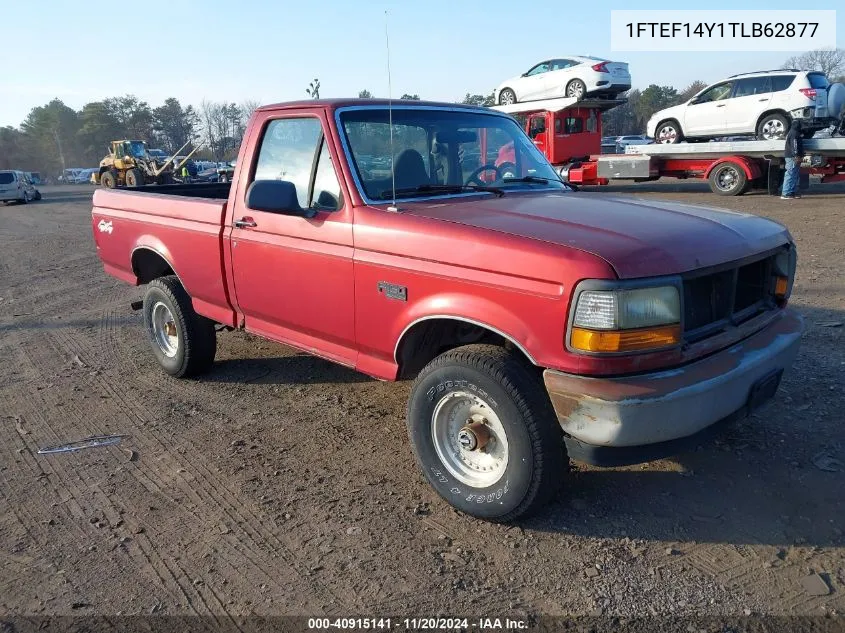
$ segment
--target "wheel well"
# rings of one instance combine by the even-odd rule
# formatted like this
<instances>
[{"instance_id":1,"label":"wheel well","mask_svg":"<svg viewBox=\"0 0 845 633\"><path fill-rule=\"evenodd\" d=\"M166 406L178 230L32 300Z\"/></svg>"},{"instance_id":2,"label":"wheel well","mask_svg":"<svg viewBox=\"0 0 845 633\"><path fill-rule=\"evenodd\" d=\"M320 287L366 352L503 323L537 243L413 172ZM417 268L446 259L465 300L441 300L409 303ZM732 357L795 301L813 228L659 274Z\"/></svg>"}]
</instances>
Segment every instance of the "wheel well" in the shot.
<instances>
[{"instance_id":1,"label":"wheel well","mask_svg":"<svg viewBox=\"0 0 845 633\"><path fill-rule=\"evenodd\" d=\"M145 284L157 278L175 274L175 272L167 261L158 253L150 249L144 248L139 248L133 252L131 262L133 271L138 280L139 284Z\"/></svg>"},{"instance_id":2,"label":"wheel well","mask_svg":"<svg viewBox=\"0 0 845 633\"><path fill-rule=\"evenodd\" d=\"M437 356L453 348L475 343L484 343L497 345L516 352L533 365L532 360L519 345L504 335L481 325L461 320L449 318L435 318L417 322L404 333L396 348L396 360L399 366L399 378L412 378L427 364Z\"/></svg>"},{"instance_id":3,"label":"wheel well","mask_svg":"<svg viewBox=\"0 0 845 633\"><path fill-rule=\"evenodd\" d=\"M773 109L763 112L758 118L755 128L755 133L757 132L756 128L759 127L760 122L766 117L773 114L783 115L786 119L788 123L791 121L791 117L786 111L779 109Z\"/></svg>"}]
</instances>

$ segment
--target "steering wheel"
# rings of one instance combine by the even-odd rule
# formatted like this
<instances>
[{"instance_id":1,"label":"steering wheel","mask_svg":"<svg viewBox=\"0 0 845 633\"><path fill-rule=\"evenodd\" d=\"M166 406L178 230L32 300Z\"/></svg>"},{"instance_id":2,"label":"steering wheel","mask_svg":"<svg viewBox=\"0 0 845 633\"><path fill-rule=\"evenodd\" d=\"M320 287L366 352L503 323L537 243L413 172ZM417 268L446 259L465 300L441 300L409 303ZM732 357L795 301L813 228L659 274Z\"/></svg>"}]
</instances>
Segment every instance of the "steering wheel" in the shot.
<instances>
[{"instance_id":1,"label":"steering wheel","mask_svg":"<svg viewBox=\"0 0 845 633\"><path fill-rule=\"evenodd\" d=\"M491 163L487 163L474 170L467 178L465 182L466 185L472 184L476 184L480 186L484 186L490 184L481 181L479 177L483 172L494 170L496 174L496 180L501 180L502 176L502 171L500 167Z\"/></svg>"}]
</instances>

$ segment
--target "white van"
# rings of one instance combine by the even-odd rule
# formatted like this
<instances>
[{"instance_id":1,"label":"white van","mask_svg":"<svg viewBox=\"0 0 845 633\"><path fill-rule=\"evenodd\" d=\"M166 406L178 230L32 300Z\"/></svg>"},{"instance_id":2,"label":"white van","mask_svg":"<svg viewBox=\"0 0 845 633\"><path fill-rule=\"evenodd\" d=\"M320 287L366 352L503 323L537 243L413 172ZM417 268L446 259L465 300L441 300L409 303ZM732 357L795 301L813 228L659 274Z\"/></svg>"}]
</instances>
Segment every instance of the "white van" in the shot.
<instances>
[{"instance_id":1,"label":"white van","mask_svg":"<svg viewBox=\"0 0 845 633\"><path fill-rule=\"evenodd\" d=\"M0 202L18 201L25 204L32 201L41 199L41 194L32 184L28 176L25 172L17 170L2 170L0 173Z\"/></svg>"}]
</instances>

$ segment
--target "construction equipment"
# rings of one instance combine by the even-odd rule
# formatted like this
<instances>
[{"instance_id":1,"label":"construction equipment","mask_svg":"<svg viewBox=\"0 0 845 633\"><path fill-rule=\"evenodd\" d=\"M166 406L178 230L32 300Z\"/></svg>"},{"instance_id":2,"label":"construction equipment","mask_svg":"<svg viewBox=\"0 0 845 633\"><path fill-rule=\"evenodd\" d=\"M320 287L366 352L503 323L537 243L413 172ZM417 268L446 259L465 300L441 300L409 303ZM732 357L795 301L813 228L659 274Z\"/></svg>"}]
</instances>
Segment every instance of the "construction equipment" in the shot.
<instances>
[{"instance_id":1,"label":"construction equipment","mask_svg":"<svg viewBox=\"0 0 845 633\"><path fill-rule=\"evenodd\" d=\"M99 170L92 180L110 189L120 186L136 187L151 184L168 184L172 182L173 176L191 156L201 148L202 144L198 145L178 163L173 159L193 141L188 141L171 156L163 160L150 154L146 142L139 140L118 140L111 143L108 154L100 163Z\"/></svg>"}]
</instances>

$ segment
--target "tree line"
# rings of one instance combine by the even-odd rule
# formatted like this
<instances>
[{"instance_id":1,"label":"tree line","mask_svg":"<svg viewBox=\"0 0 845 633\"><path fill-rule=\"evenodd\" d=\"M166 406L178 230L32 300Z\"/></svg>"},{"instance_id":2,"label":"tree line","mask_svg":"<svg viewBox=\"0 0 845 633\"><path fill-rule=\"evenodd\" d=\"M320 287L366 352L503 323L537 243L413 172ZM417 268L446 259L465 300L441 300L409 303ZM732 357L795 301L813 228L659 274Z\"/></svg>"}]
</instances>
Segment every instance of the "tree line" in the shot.
<instances>
[{"instance_id":1,"label":"tree line","mask_svg":"<svg viewBox=\"0 0 845 633\"><path fill-rule=\"evenodd\" d=\"M256 101L246 101L240 104L223 102L203 101L199 107L181 104L178 99L170 97L160 107L152 107L131 94L88 103L77 111L57 99L32 109L19 128L7 126L0 129L0 169L26 169L52 175L71 167L86 167L97 165L106 154L112 140L137 139L146 141L151 148L159 148L171 155L190 141L185 153L200 143L204 144L196 156L219 161L233 159L236 155L249 118L258 105Z\"/></svg>"},{"instance_id":2,"label":"tree line","mask_svg":"<svg viewBox=\"0 0 845 633\"><path fill-rule=\"evenodd\" d=\"M217 161L235 159L249 118L259 104L250 100L241 103L202 101L198 107L183 104L175 97L167 98L161 106L154 107L131 94L87 103L78 112L57 98L42 106L34 107L19 128L9 126L0 128L0 169L24 169L53 175L65 168L97 165L105 154L111 141L126 138L146 140L151 148L159 148L171 155L187 142L204 143L196 156ZM625 104L610 110L603 115L603 133L607 136L644 133L647 120L658 110L686 101L707 85L701 81L695 81L681 89L653 84L642 90L634 89L621 96L628 100ZM823 71L833 82L845 82L845 49L811 51L787 60L783 67ZM461 103L490 107L495 104L494 93L485 95L467 93ZM316 77L305 90L306 97L320 98L320 80ZM399 100L420 100L420 95L404 93ZM359 98L372 98L372 93L366 89L359 92Z\"/></svg>"}]
</instances>

